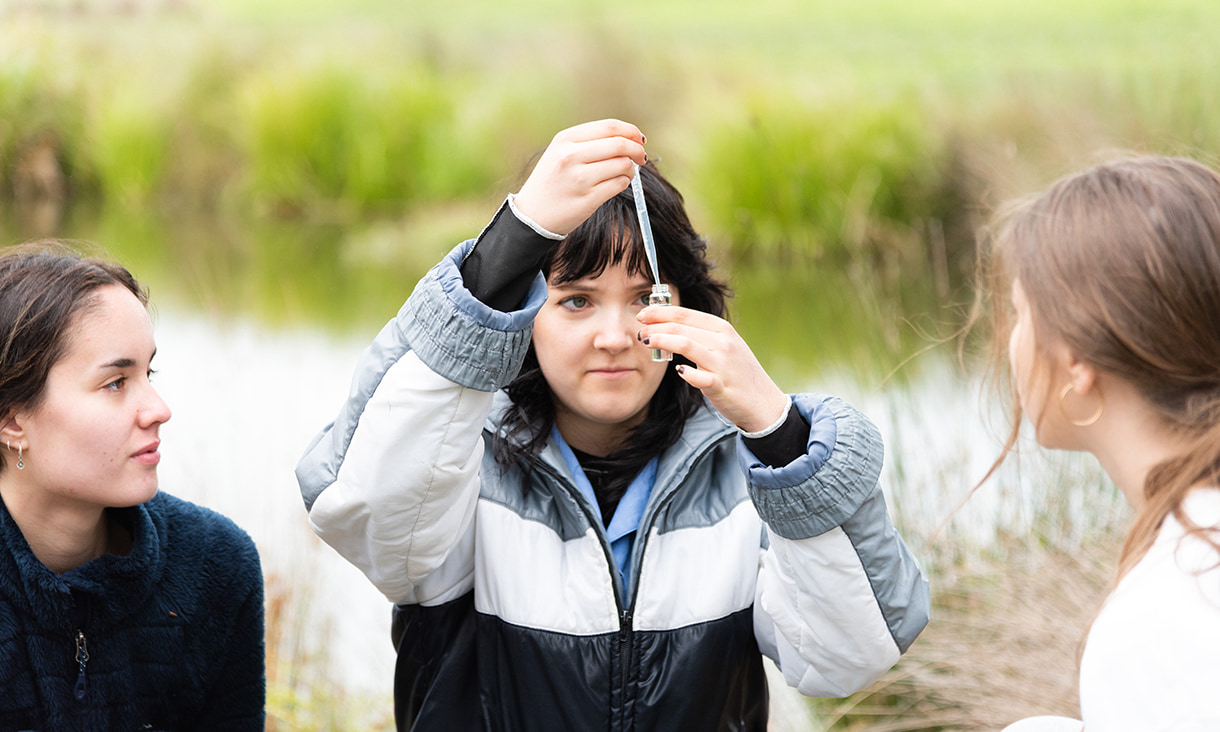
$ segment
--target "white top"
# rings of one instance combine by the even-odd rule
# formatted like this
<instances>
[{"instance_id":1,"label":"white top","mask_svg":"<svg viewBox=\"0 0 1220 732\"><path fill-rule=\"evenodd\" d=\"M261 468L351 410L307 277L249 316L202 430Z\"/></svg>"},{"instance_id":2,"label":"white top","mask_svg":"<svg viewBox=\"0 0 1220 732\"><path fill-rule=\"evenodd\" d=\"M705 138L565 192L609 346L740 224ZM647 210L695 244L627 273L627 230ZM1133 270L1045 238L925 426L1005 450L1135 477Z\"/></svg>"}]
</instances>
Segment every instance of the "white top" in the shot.
<instances>
[{"instance_id":1,"label":"white top","mask_svg":"<svg viewBox=\"0 0 1220 732\"><path fill-rule=\"evenodd\" d=\"M1137 731L1142 732L1220 730L1220 554L1201 539L1184 536L1184 528L1170 514L1151 549L1119 583L1091 628L1081 664L1080 689L1082 715L1088 732ZM1220 526L1220 489L1196 489L1183 502L1188 516L1200 526Z\"/></svg>"},{"instance_id":2,"label":"white top","mask_svg":"<svg viewBox=\"0 0 1220 732\"><path fill-rule=\"evenodd\" d=\"M1080 694L1084 732L1217 732L1220 723L1220 553L1196 537L1185 538L1182 526L1172 515L1167 517L1153 546L1110 595L1090 631L1081 663ZM1187 513L1199 526L1220 526L1220 489L1196 489L1183 502ZM1077 732L1082 722L1060 717L1035 717L1010 725L1003 732Z\"/></svg>"}]
</instances>

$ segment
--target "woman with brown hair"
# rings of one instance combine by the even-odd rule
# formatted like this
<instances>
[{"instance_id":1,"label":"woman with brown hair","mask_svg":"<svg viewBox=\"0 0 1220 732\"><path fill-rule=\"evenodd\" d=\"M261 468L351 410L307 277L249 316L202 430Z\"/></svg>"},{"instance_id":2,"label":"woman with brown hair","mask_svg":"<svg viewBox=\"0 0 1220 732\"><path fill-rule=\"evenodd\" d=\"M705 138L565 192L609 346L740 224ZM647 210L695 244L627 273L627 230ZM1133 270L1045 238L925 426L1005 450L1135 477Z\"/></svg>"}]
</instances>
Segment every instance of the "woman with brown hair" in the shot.
<instances>
[{"instance_id":1,"label":"woman with brown hair","mask_svg":"<svg viewBox=\"0 0 1220 732\"><path fill-rule=\"evenodd\" d=\"M1220 468L1220 175L1195 161L1148 156L1102 165L1058 181L1045 194L1017 210L997 236L989 265L991 295L1011 297L1012 308L995 307L997 345L1006 334L1016 415L1005 453L1015 444L1021 413L1032 423L1038 443L1046 448L1090 451L1136 511L1120 560L1117 581L1090 629L1080 666L1080 697L1084 728L1091 732L1220 729ZM1081 721L1042 717L1015 723L1009 731L1080 730Z\"/></svg>"},{"instance_id":2,"label":"woman with brown hair","mask_svg":"<svg viewBox=\"0 0 1220 732\"><path fill-rule=\"evenodd\" d=\"M150 381L156 348L144 290L123 267L81 256L53 242L14 247L0 254L0 730L262 730L264 725L263 586L258 554L250 537L229 520L206 509L159 492L160 428L172 414Z\"/></svg>"}]
</instances>

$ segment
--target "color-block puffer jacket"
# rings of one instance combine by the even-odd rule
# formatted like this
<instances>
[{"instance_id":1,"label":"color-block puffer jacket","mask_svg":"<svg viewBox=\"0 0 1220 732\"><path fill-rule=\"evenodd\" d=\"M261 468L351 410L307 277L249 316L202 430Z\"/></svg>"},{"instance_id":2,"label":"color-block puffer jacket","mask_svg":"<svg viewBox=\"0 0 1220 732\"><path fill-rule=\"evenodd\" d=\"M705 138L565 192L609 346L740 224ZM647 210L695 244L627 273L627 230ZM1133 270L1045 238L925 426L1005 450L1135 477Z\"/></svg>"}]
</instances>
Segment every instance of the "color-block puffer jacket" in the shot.
<instances>
[{"instance_id":1,"label":"color-block puffer jacket","mask_svg":"<svg viewBox=\"0 0 1220 732\"><path fill-rule=\"evenodd\" d=\"M401 729L495 729L636 730L766 729L767 693L760 652L775 660L788 682L807 695L843 696L865 687L896 662L928 621L927 581L888 518L878 483L882 456L881 437L867 419L836 398L802 394L793 401L820 435L831 427L833 445L811 440L808 454L781 469L764 466L750 453L737 433L708 406L688 421L680 441L663 453L632 552L630 580L620 580L595 506L580 493L553 440L532 474L496 465L487 446L506 398L496 391L515 376L528 346L532 319L546 297L539 277L520 311L505 314L485 307L464 288L458 266L473 242L466 242L430 272L360 360L348 403L304 455L296 471L315 532L363 571L395 605L397 718Z\"/></svg>"}]
</instances>

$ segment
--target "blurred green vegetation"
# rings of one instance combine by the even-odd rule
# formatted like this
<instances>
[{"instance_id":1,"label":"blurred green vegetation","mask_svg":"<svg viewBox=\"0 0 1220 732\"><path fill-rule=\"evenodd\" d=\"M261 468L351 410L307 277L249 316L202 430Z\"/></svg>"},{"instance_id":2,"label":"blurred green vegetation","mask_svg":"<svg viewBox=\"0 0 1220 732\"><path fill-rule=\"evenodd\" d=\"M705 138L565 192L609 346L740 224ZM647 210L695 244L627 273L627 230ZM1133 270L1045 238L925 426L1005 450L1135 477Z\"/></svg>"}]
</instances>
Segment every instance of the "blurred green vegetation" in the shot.
<instances>
[{"instance_id":1,"label":"blurred green vegetation","mask_svg":"<svg viewBox=\"0 0 1220 732\"><path fill-rule=\"evenodd\" d=\"M1083 0L1069 3L863 0L855 3L766 0L745 6L720 0L605 4L566 1L399 3L387 1L51 0L0 4L0 235L5 243L48 233L100 241L172 299L221 314L252 315L270 323L370 328L390 316L412 281L456 241L475 234L557 129L605 115L633 120L649 134L649 152L680 189L739 293L733 313L780 366L799 376L830 362L881 374L954 327L968 292L976 232L999 201L1034 189L1113 148L1213 158L1220 149L1217 127L1220 7L1206 0Z\"/></svg>"}]
</instances>

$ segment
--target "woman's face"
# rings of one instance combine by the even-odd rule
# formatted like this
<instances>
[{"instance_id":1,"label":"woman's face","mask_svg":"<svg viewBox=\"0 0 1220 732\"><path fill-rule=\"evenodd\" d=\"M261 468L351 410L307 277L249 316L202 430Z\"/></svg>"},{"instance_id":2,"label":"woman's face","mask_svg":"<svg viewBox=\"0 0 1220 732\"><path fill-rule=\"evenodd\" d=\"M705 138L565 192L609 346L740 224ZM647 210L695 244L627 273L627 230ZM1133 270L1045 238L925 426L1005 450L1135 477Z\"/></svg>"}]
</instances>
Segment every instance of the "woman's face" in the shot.
<instances>
[{"instance_id":1,"label":"woman's face","mask_svg":"<svg viewBox=\"0 0 1220 732\"><path fill-rule=\"evenodd\" d=\"M149 381L155 346L150 319L144 307L132 293L120 286L105 286L95 291L96 305L80 314L68 334L65 355L51 368L40 405L18 417L25 436L26 465L21 478L50 498L105 507L133 506L148 500L157 493L158 429L172 414Z\"/></svg>"},{"instance_id":2,"label":"woman's face","mask_svg":"<svg viewBox=\"0 0 1220 732\"><path fill-rule=\"evenodd\" d=\"M1009 355L1010 365L1023 413L1035 427L1035 435L1038 442L1045 447L1059 447L1061 433L1064 426L1056 411L1047 409L1052 393L1052 383L1067 383L1068 376L1065 369L1062 374L1040 348L1035 336L1032 310L1019 280L1014 280L1011 295L1015 318L1009 341Z\"/></svg>"},{"instance_id":3,"label":"woman's face","mask_svg":"<svg viewBox=\"0 0 1220 732\"><path fill-rule=\"evenodd\" d=\"M635 316L647 305L652 282L640 274L630 274L622 264L607 268L600 276L557 285L549 282L548 298L534 322L533 343L539 365L555 399L556 425L566 441L577 449L600 455L608 454L621 444L629 429L647 417L648 404L659 385L669 364L651 361L649 349L636 339L641 327ZM678 293L671 288L674 305L678 304Z\"/></svg>"}]
</instances>

